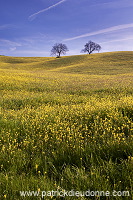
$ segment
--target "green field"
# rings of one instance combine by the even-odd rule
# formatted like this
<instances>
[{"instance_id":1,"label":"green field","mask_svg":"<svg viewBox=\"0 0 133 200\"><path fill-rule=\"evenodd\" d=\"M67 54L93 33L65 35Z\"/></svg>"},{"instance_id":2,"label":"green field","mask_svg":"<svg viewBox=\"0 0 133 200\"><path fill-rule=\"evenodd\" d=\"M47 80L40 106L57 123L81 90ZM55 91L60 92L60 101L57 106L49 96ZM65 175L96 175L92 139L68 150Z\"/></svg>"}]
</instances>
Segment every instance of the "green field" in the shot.
<instances>
[{"instance_id":1,"label":"green field","mask_svg":"<svg viewBox=\"0 0 133 200\"><path fill-rule=\"evenodd\" d=\"M23 199L27 200L36 199L41 199L42 191L60 191L64 190L69 191L73 190L76 191L109 191L111 195L113 191L116 191L114 196L104 196L76 197L71 196L63 198L50 195L44 199L73 199L118 200L128 200L133 199L133 96L133 52L113 52L111 53L102 53L89 55L67 56L60 58L46 57L16 57L0 56L0 131L1 153L0 155L1 167L0 179L1 183L1 199L16 200ZM39 196L28 193L22 196L21 191L36 191Z\"/></svg>"}]
</instances>

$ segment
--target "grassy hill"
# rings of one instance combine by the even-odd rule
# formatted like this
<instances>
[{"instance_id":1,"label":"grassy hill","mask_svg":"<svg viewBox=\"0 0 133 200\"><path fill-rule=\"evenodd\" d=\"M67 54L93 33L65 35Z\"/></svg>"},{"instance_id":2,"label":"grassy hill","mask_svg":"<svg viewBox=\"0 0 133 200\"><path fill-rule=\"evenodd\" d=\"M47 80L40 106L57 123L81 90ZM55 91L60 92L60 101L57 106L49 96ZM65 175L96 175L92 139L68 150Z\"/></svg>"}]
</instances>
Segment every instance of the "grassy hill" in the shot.
<instances>
[{"instance_id":1,"label":"grassy hill","mask_svg":"<svg viewBox=\"0 0 133 200\"><path fill-rule=\"evenodd\" d=\"M117 200L124 199L133 199L132 189L133 185L133 82L133 52L113 52L111 53L102 53L89 55L69 56L58 58L48 57L44 58L40 57L16 57L0 56L0 127L1 149L0 159L1 161L1 170L0 179L2 183L0 192L2 199L18 200L19 199L37 199L33 193L20 193L20 191L37 191L37 195L41 198L41 191L73 190L84 191L109 191L112 196L115 189L116 196L105 197L107 196L98 197L98 196L88 197L91 199L113 199ZM66 197L66 199L77 199L77 197ZM51 196L46 198L51 200ZM83 200L87 199L84 195ZM56 199L60 197L52 197Z\"/></svg>"},{"instance_id":2,"label":"grassy hill","mask_svg":"<svg viewBox=\"0 0 133 200\"><path fill-rule=\"evenodd\" d=\"M77 73L96 74L100 74L104 75L109 74L109 75L114 74L131 73L133 69L133 52L114 52L110 53L105 53L86 55L70 56L66 56L59 59L51 57L42 58L36 57L31 58L25 57L20 57L22 58L16 57L11 57L1 56L0 58L1 68L25 69L32 69L36 70L40 69L54 71L72 73Z\"/></svg>"}]
</instances>

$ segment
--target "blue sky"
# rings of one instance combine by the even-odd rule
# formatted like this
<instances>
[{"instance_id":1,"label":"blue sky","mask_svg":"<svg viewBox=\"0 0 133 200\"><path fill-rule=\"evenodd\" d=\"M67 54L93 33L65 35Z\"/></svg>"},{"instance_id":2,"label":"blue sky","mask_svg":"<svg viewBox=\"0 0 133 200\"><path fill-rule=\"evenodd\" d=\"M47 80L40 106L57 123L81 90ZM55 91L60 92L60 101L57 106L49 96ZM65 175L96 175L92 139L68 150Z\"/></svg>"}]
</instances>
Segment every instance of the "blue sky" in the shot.
<instances>
[{"instance_id":1,"label":"blue sky","mask_svg":"<svg viewBox=\"0 0 133 200\"><path fill-rule=\"evenodd\" d=\"M15 56L50 56L50 52L53 45L60 42L66 44L69 50L68 55L82 54L80 52L84 47L85 43L91 40L101 45L102 49L101 52L118 51L133 51L133 0L25 0L21 1L15 0L1 0L0 11L0 55Z\"/></svg>"}]
</instances>

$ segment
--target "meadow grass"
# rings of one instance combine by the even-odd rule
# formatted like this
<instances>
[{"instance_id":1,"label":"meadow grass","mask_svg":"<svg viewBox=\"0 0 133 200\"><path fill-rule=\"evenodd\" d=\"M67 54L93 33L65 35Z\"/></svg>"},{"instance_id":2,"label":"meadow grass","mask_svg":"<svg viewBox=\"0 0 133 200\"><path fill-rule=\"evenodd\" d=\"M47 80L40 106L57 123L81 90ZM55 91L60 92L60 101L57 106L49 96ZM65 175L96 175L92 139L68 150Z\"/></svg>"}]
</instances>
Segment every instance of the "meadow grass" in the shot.
<instances>
[{"instance_id":1,"label":"meadow grass","mask_svg":"<svg viewBox=\"0 0 133 200\"><path fill-rule=\"evenodd\" d=\"M113 52L111 53L105 53L89 55L73 56L63 57L59 59L53 58L25 58L0 56L0 122L1 152L0 156L1 164L1 172L0 177L1 183L1 198L10 200L27 199L41 199L41 197L32 196L21 196L19 191L38 191L41 196L41 191L64 190L87 191L85 190L96 191L129 191L130 196L120 195L112 196L72 197L66 197L63 199L100 199L104 200L113 199L117 200L126 199L133 199L132 189L133 190L133 52ZM62 198L49 196L45 199L62 199Z\"/></svg>"}]
</instances>

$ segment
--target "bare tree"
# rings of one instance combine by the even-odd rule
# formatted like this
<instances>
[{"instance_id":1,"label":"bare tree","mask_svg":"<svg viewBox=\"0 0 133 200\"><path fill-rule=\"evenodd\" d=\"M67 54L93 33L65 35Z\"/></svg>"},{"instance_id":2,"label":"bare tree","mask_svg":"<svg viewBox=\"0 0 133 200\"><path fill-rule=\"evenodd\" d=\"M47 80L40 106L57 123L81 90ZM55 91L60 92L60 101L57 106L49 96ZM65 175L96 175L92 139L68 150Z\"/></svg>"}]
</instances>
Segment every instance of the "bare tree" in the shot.
<instances>
[{"instance_id":1,"label":"bare tree","mask_svg":"<svg viewBox=\"0 0 133 200\"><path fill-rule=\"evenodd\" d=\"M56 55L57 59L58 57L59 59L61 54L66 54L67 51L69 51L66 45L61 43L56 43L53 47L51 51L51 55Z\"/></svg>"},{"instance_id":2,"label":"bare tree","mask_svg":"<svg viewBox=\"0 0 133 200\"><path fill-rule=\"evenodd\" d=\"M87 51L89 55L90 54L95 51L99 51L98 52L101 50L101 46L98 44L91 41L90 41L84 45L85 48L80 52L82 52L86 53Z\"/></svg>"}]
</instances>

